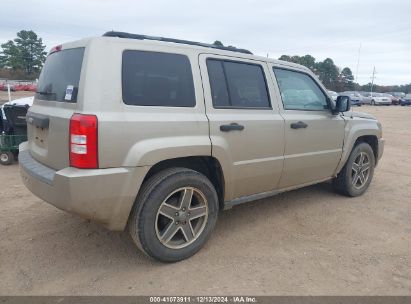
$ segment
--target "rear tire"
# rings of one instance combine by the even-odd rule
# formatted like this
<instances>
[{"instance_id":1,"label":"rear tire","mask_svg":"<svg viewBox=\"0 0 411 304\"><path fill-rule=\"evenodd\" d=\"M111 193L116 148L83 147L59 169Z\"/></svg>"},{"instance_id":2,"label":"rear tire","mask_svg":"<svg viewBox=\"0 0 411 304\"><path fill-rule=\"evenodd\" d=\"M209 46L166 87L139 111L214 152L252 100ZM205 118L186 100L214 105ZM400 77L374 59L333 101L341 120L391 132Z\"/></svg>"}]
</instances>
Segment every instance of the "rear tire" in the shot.
<instances>
[{"instance_id":1,"label":"rear tire","mask_svg":"<svg viewBox=\"0 0 411 304\"><path fill-rule=\"evenodd\" d=\"M219 206L217 193L211 182L202 174L193 170L184 168L171 168L157 173L144 183L135 202L129 221L129 232L136 245L147 255L163 262L176 262L190 257L200 250L208 239L217 221Z\"/></svg>"},{"instance_id":2,"label":"rear tire","mask_svg":"<svg viewBox=\"0 0 411 304\"><path fill-rule=\"evenodd\" d=\"M334 189L339 193L347 196L354 197L361 195L367 190L373 177L375 163L375 159L373 151L370 145L366 143L358 143L353 149L346 163L333 182Z\"/></svg>"},{"instance_id":3,"label":"rear tire","mask_svg":"<svg viewBox=\"0 0 411 304\"><path fill-rule=\"evenodd\" d=\"M12 152L11 152L5 151L7 152L1 152L0 155L0 163L3 165L11 165L13 163L14 157Z\"/></svg>"}]
</instances>

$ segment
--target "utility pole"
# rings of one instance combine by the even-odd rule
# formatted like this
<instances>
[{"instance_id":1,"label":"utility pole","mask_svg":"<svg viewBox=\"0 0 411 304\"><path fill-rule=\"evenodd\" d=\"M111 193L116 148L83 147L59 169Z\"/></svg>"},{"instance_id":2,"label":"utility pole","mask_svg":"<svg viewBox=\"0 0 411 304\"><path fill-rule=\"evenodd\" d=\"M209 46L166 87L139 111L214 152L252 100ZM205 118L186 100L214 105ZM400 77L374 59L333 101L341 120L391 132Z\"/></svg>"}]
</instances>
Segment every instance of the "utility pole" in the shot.
<instances>
[{"instance_id":1,"label":"utility pole","mask_svg":"<svg viewBox=\"0 0 411 304\"><path fill-rule=\"evenodd\" d=\"M371 95L373 91L373 87L376 71L375 70L375 66L374 66L372 75L371 79L372 77L371 90L370 89Z\"/></svg>"},{"instance_id":2,"label":"utility pole","mask_svg":"<svg viewBox=\"0 0 411 304\"><path fill-rule=\"evenodd\" d=\"M7 83L7 87L8 95L9 102L11 102L11 95L10 90L11 92L10 85L11 84Z\"/></svg>"}]
</instances>

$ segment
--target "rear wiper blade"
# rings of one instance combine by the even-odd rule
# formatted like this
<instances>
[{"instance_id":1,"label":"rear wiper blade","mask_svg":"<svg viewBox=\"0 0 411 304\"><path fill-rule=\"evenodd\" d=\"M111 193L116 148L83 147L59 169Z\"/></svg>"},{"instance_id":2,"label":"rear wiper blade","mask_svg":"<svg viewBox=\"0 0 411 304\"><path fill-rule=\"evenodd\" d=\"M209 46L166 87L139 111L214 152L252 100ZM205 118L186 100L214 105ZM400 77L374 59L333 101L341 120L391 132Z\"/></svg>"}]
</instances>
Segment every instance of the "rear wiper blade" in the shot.
<instances>
[{"instance_id":1,"label":"rear wiper blade","mask_svg":"<svg viewBox=\"0 0 411 304\"><path fill-rule=\"evenodd\" d=\"M56 93L44 91L36 91L36 93L43 95L51 95Z\"/></svg>"}]
</instances>

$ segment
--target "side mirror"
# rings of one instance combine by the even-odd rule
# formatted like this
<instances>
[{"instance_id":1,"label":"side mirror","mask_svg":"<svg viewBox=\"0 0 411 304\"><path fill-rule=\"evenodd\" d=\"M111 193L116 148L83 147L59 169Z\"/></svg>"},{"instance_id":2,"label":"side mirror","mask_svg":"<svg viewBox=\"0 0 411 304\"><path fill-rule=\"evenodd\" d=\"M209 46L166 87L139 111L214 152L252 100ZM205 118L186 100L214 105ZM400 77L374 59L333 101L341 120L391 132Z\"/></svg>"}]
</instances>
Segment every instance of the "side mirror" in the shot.
<instances>
[{"instance_id":1,"label":"side mirror","mask_svg":"<svg viewBox=\"0 0 411 304\"><path fill-rule=\"evenodd\" d=\"M336 105L335 108L333 112L336 114L342 112L346 112L350 110L351 106L351 101L349 96L338 96L336 101Z\"/></svg>"}]
</instances>

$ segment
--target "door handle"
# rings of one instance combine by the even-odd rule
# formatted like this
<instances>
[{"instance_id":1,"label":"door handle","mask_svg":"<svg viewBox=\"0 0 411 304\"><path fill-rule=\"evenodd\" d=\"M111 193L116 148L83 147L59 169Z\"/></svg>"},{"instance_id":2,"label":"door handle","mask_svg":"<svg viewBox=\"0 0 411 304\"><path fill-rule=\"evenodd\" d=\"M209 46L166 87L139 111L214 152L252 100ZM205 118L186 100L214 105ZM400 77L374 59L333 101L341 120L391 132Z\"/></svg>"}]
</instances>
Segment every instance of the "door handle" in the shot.
<instances>
[{"instance_id":1,"label":"door handle","mask_svg":"<svg viewBox=\"0 0 411 304\"><path fill-rule=\"evenodd\" d=\"M290 127L293 129L306 128L307 128L308 125L305 123L301 121L299 121L297 122L291 123Z\"/></svg>"},{"instance_id":2,"label":"door handle","mask_svg":"<svg viewBox=\"0 0 411 304\"><path fill-rule=\"evenodd\" d=\"M230 123L232 124L222 125L220 126L220 130L223 132L236 131L234 130L241 131L244 129L244 126L237 123Z\"/></svg>"}]
</instances>

